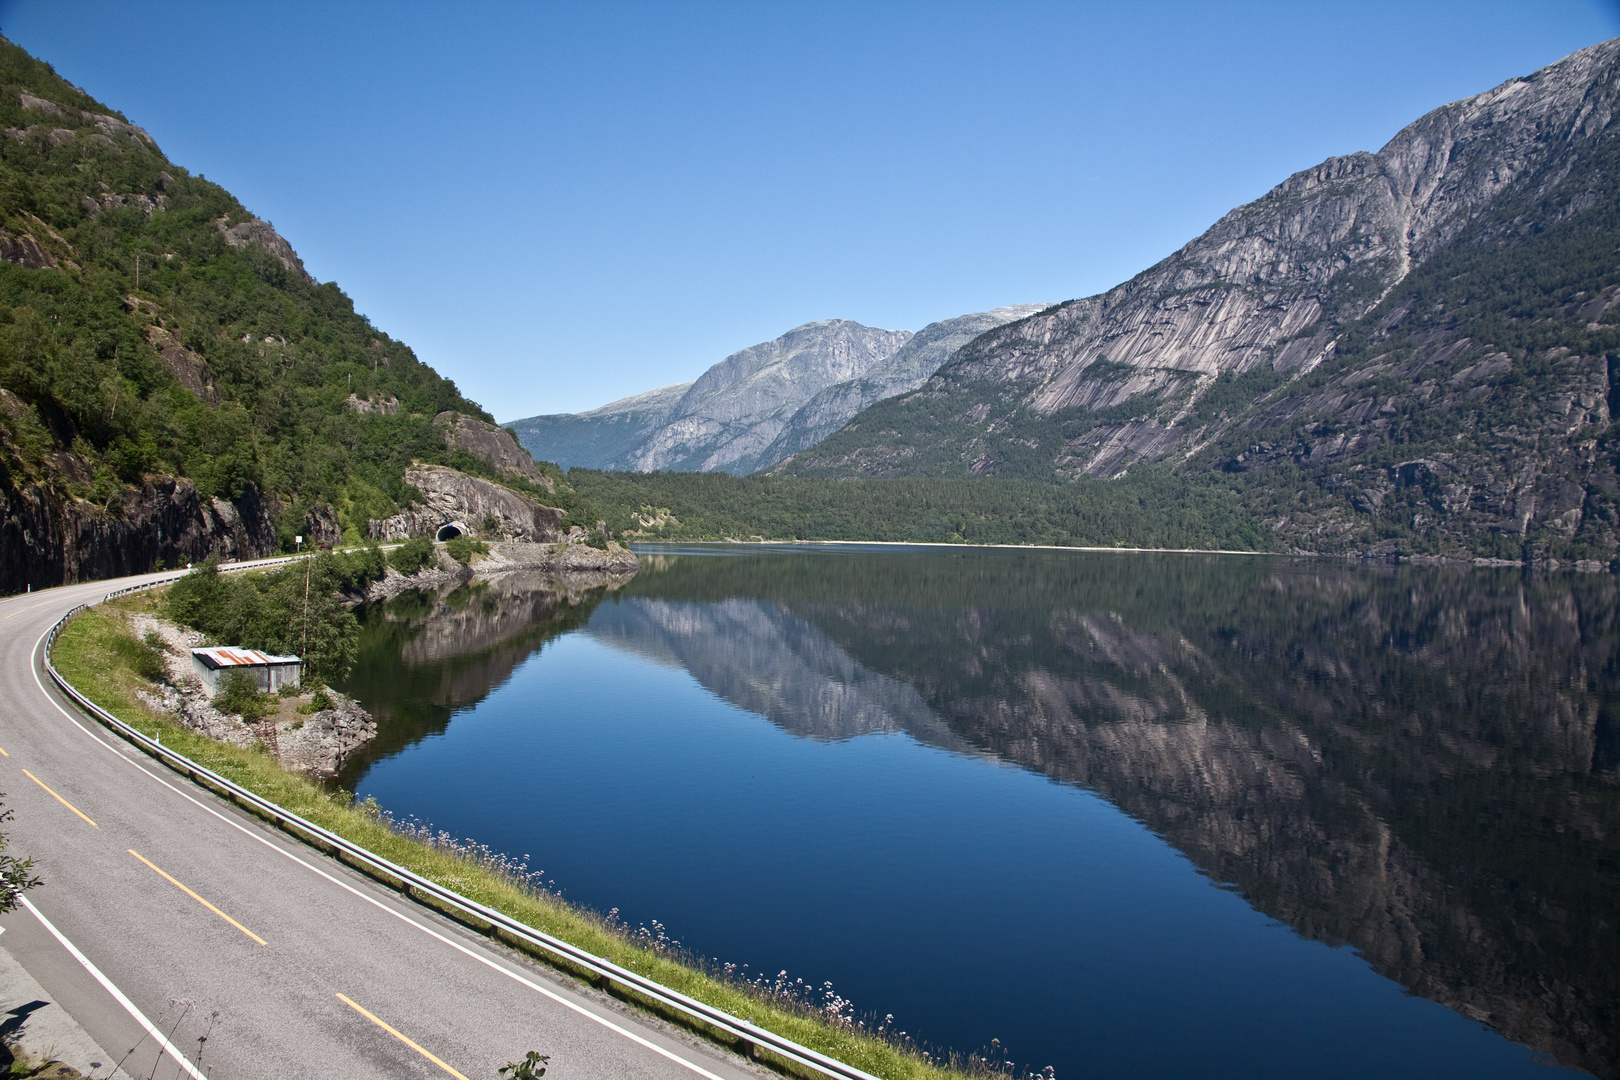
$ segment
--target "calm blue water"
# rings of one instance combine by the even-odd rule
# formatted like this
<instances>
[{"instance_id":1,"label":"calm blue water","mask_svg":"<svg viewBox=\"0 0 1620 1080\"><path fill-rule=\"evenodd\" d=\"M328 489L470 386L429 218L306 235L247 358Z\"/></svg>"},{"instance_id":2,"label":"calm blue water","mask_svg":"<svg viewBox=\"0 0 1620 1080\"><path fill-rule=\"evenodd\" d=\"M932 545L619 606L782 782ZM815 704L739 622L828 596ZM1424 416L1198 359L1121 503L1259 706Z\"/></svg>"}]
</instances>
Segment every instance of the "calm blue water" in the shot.
<instances>
[{"instance_id":1,"label":"calm blue water","mask_svg":"<svg viewBox=\"0 0 1620 1080\"><path fill-rule=\"evenodd\" d=\"M1162 562L1086 564L1069 555L790 553L724 558L687 554L655 558L626 588L535 608L533 583L368 617L369 646L349 688L391 720L383 684L412 687L396 731L351 780L359 795L540 865L567 898L640 924L657 920L692 953L821 983L928 1043L968 1051L999 1041L1018 1066L1077 1076L1544 1076L1548 1060L1470 1017L1530 1008L1567 1023L1568 1006L1521 1001L1540 975L1576 979L1555 960L1542 972L1503 977L1509 956L1480 866L1449 882L1405 798L1375 808L1345 777L1388 796L1391 780L1366 775L1382 758L1392 774L1447 753L1446 738L1389 746L1335 774L1318 760L1356 752L1332 728L1364 721L1370 704L1405 715L1416 685L1435 725L1434 664L1415 660L1348 677L1378 684L1367 700L1345 700L1342 670L1390 652L1373 641L1312 670L1282 643L1270 662L1222 630L1296 638L1334 616L1365 621L1372 600L1411 592L1411 584L1336 566L1323 586L1319 566L1199 563L1191 581L1170 589ZM1285 600L1270 631L1237 616L1281 575ZM1602 1064L1592 1038L1562 1033L1538 1044L1572 1063ZM1449 939L1445 921L1474 921L1480 963ZM1599 1019L1615 1007L1601 979L1576 989ZM1471 579L1461 588L1506 593L1512 583ZM1467 794L1442 790L1438 801L1465 815ZM1449 733L1495 745L1501 732ZM1345 609L1343 590L1360 590L1361 610ZM1518 813L1499 791L1494 812ZM1233 666L1218 648L1250 657ZM1474 708L1461 690L1449 707Z\"/></svg>"}]
</instances>

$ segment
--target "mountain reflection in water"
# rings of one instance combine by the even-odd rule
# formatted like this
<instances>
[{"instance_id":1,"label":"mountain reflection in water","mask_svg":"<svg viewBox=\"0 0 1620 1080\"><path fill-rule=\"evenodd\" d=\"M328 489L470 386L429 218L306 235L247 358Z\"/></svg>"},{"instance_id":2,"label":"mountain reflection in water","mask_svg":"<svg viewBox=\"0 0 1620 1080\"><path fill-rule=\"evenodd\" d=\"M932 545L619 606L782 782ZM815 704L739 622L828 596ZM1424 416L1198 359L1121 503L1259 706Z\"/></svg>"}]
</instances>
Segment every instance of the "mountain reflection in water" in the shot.
<instances>
[{"instance_id":1,"label":"mountain reflection in water","mask_svg":"<svg viewBox=\"0 0 1620 1080\"><path fill-rule=\"evenodd\" d=\"M1353 946L1383 976L1573 1067L1620 1076L1620 687L1614 577L1270 559L984 551L764 552L725 556L644 553L642 572L612 600L503 582L468 597L366 618L365 654L349 689L385 720L373 760L445 728L452 712L480 700L548 640L578 627L598 642L689 673L714 695L801 738L837 741L899 731L928 746L996 759L1095 791L1163 837L1211 878L1308 939Z\"/></svg>"}]
</instances>

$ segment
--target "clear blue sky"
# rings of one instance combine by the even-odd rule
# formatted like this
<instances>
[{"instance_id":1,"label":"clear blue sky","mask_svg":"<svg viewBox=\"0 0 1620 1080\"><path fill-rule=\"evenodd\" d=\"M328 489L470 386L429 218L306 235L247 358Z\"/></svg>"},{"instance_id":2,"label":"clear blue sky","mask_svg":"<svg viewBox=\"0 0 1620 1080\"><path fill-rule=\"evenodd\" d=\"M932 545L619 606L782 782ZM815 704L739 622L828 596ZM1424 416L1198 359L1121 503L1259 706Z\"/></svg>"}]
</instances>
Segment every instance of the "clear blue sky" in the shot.
<instances>
[{"instance_id":1,"label":"clear blue sky","mask_svg":"<svg viewBox=\"0 0 1620 1080\"><path fill-rule=\"evenodd\" d=\"M840 317L897 329L1004 304L1068 299L1106 289L1172 252L1227 211L1329 155L1376 149L1418 115L1620 33L1620 8L1603 1L1328 3L826 3L470 4L0 0L0 31L151 132L172 159L222 184L289 238L319 280L336 280L365 313L503 419L579 409L696 375L725 355L810 320Z\"/></svg>"}]
</instances>

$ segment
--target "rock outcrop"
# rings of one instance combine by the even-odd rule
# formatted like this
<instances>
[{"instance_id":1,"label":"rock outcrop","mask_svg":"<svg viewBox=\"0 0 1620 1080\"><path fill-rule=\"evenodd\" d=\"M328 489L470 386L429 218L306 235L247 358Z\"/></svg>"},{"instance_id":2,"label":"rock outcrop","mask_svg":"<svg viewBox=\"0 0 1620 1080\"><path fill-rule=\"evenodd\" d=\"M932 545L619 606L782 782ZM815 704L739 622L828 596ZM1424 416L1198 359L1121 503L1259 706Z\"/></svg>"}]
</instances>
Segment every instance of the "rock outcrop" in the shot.
<instances>
[{"instance_id":1,"label":"rock outcrop","mask_svg":"<svg viewBox=\"0 0 1620 1080\"><path fill-rule=\"evenodd\" d=\"M444 429L446 441L450 447L463 450L485 461L507 476L518 477L554 491L553 483L541 473L532 457L510 430L454 411L446 411L435 415L434 424Z\"/></svg>"},{"instance_id":2,"label":"rock outcrop","mask_svg":"<svg viewBox=\"0 0 1620 1080\"><path fill-rule=\"evenodd\" d=\"M278 550L272 511L251 485L235 502L202 497L189 479L152 478L136 490L124 489L98 505L36 483L10 490L0 484L0 593L22 592L28 585L41 586L145 573L155 565L179 566L215 555L227 561L268 556Z\"/></svg>"},{"instance_id":3,"label":"rock outcrop","mask_svg":"<svg viewBox=\"0 0 1620 1080\"><path fill-rule=\"evenodd\" d=\"M462 522L474 533L490 531L509 539L549 544L559 540L564 511L540 504L505 487L444 466L413 464L404 473L405 481L422 493L423 501L390 518L369 521L369 536L381 540L400 540L418 536L433 537L441 526L451 522ZM486 522L494 528L486 531Z\"/></svg>"},{"instance_id":4,"label":"rock outcrop","mask_svg":"<svg viewBox=\"0 0 1620 1080\"><path fill-rule=\"evenodd\" d=\"M96 134L111 145L116 136L125 139L130 143L143 149L157 149L156 143L148 133L143 129L108 114L97 113L59 104L22 90L19 100L22 108L29 111L79 122L96 128ZM58 128L51 132L61 131L70 139L76 135L72 129Z\"/></svg>"},{"instance_id":5,"label":"rock outcrop","mask_svg":"<svg viewBox=\"0 0 1620 1080\"><path fill-rule=\"evenodd\" d=\"M221 217L215 225L226 243L233 247L241 248L255 246L268 252L287 270L308 282L314 283L314 278L307 272L301 259L288 241L281 237L269 223L255 217L230 225L228 217Z\"/></svg>"},{"instance_id":6,"label":"rock outcrop","mask_svg":"<svg viewBox=\"0 0 1620 1080\"><path fill-rule=\"evenodd\" d=\"M156 349L164 364L183 387L208 404L217 406L221 399L215 383L214 373L204 358L184 345L162 326L153 324L146 329L147 341Z\"/></svg>"}]
</instances>

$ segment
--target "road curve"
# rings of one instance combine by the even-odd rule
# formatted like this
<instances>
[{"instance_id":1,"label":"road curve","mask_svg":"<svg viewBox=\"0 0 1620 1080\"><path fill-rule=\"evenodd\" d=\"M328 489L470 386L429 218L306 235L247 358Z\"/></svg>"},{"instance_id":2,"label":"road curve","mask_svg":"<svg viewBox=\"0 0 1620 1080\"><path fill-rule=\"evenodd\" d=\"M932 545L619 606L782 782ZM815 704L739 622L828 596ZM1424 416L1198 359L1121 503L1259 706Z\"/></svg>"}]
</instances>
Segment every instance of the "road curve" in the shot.
<instances>
[{"instance_id":1,"label":"road curve","mask_svg":"<svg viewBox=\"0 0 1620 1080\"><path fill-rule=\"evenodd\" d=\"M150 1019L187 1058L203 1049L202 1073L223 1080L309 1076L494 1080L497 1068L533 1049L550 1056L547 1080L743 1080L761 1073L741 1058L647 1019L395 895L348 868L284 836L126 745L65 700L42 670L41 642L49 627L72 607L162 575L48 589L0 601L0 789L15 817L6 827L11 855L33 857L44 884L26 895L32 905L0 917L1 943L115 1060L137 1045L124 1067L131 1075L148 1076L160 1049L131 1011ZM158 1075L180 1072L172 1061Z\"/></svg>"}]
</instances>

